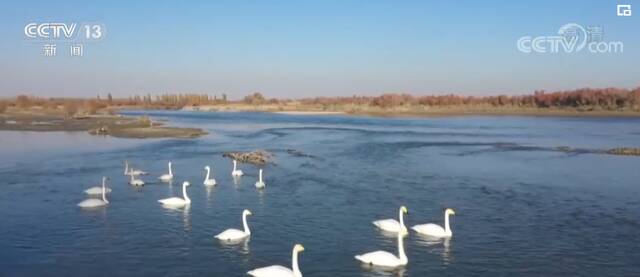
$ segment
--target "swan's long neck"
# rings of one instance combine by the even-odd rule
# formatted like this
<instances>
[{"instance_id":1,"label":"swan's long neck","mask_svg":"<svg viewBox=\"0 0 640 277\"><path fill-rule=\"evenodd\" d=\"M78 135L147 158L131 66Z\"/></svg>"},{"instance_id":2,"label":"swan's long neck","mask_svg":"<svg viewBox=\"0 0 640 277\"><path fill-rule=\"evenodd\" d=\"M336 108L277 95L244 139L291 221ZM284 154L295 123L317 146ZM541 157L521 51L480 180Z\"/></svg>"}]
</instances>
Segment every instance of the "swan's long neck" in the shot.
<instances>
[{"instance_id":1,"label":"swan's long neck","mask_svg":"<svg viewBox=\"0 0 640 277\"><path fill-rule=\"evenodd\" d=\"M242 220L243 220L243 224L244 232L247 234L251 234L250 230L247 223L247 214L245 213L243 213Z\"/></svg>"},{"instance_id":2,"label":"swan's long neck","mask_svg":"<svg viewBox=\"0 0 640 277\"><path fill-rule=\"evenodd\" d=\"M169 171L169 175L173 176L172 171L172 165L170 162L168 165Z\"/></svg>"},{"instance_id":3,"label":"swan's long neck","mask_svg":"<svg viewBox=\"0 0 640 277\"><path fill-rule=\"evenodd\" d=\"M450 234L452 233L450 227L449 218L450 214L446 212L445 213L445 219L444 217L445 225L445 232L446 234Z\"/></svg>"},{"instance_id":4,"label":"swan's long neck","mask_svg":"<svg viewBox=\"0 0 640 277\"><path fill-rule=\"evenodd\" d=\"M124 174L126 175L128 172L128 163L129 162L125 161L125 165Z\"/></svg>"},{"instance_id":5,"label":"swan's long neck","mask_svg":"<svg viewBox=\"0 0 640 277\"><path fill-rule=\"evenodd\" d=\"M186 189L187 185L183 185L183 196L186 202L188 203L192 202L191 201L187 194L187 190Z\"/></svg>"},{"instance_id":6,"label":"swan's long neck","mask_svg":"<svg viewBox=\"0 0 640 277\"><path fill-rule=\"evenodd\" d=\"M406 264L408 261L407 257L404 250L403 239L403 232L401 231L399 232L398 233L398 239L397 237L398 245L398 255L400 259L400 261L404 264ZM404 223L403 218L403 214L402 209L399 214L399 216L401 227L405 225L402 224Z\"/></svg>"},{"instance_id":7,"label":"swan's long neck","mask_svg":"<svg viewBox=\"0 0 640 277\"><path fill-rule=\"evenodd\" d=\"M407 227L405 227L403 218L403 214L402 209L399 213L400 230L400 232L404 232L402 231Z\"/></svg>"},{"instance_id":8,"label":"swan's long neck","mask_svg":"<svg viewBox=\"0 0 640 277\"><path fill-rule=\"evenodd\" d=\"M263 183L261 182L263 182L262 176L262 172L263 172L261 168L259 171L259 182Z\"/></svg>"},{"instance_id":9,"label":"swan's long neck","mask_svg":"<svg viewBox=\"0 0 640 277\"><path fill-rule=\"evenodd\" d=\"M237 167L236 169L237 165L237 163L234 159L233 164L233 171L236 171Z\"/></svg>"},{"instance_id":10,"label":"swan's long neck","mask_svg":"<svg viewBox=\"0 0 640 277\"><path fill-rule=\"evenodd\" d=\"M294 274L294 276L298 277L302 277L302 274L299 268L298 263L298 252L295 248L292 252L292 270Z\"/></svg>"},{"instance_id":11,"label":"swan's long neck","mask_svg":"<svg viewBox=\"0 0 640 277\"><path fill-rule=\"evenodd\" d=\"M134 181L134 175L132 174L129 176L131 177L131 181Z\"/></svg>"},{"instance_id":12,"label":"swan's long neck","mask_svg":"<svg viewBox=\"0 0 640 277\"><path fill-rule=\"evenodd\" d=\"M106 198L106 188L104 179L103 178L102 191L102 199L105 203L109 203L107 199Z\"/></svg>"},{"instance_id":13,"label":"swan's long neck","mask_svg":"<svg viewBox=\"0 0 640 277\"><path fill-rule=\"evenodd\" d=\"M209 180L210 174L210 168L207 167L206 169L207 173L206 174L205 181Z\"/></svg>"}]
</instances>

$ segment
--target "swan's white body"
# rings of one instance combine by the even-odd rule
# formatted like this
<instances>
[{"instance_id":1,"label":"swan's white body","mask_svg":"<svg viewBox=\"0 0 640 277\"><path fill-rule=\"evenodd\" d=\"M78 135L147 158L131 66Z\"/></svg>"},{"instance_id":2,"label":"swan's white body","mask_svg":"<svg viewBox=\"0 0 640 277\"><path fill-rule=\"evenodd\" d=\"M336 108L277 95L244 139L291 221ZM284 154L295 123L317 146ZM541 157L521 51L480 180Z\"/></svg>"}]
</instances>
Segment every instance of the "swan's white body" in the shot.
<instances>
[{"instance_id":1,"label":"swan's white body","mask_svg":"<svg viewBox=\"0 0 640 277\"><path fill-rule=\"evenodd\" d=\"M168 206L177 207L184 206L191 203L191 201L187 194L186 189L186 187L190 185L189 182L183 182L182 188L183 192L183 198L177 197L173 197L159 200L157 201L161 203L164 205Z\"/></svg>"},{"instance_id":2,"label":"swan's white body","mask_svg":"<svg viewBox=\"0 0 640 277\"><path fill-rule=\"evenodd\" d=\"M160 180L165 182L169 182L173 179L172 168L172 164L170 161L168 164L169 173L168 174L164 174L159 177Z\"/></svg>"},{"instance_id":3,"label":"swan's white body","mask_svg":"<svg viewBox=\"0 0 640 277\"><path fill-rule=\"evenodd\" d=\"M450 215L455 215L455 211L452 209L446 209L444 215L444 224L445 224L444 228L441 226L433 223L423 224L416 225L411 228L419 234L436 237L443 238L452 237L452 232L450 227L449 218Z\"/></svg>"},{"instance_id":4,"label":"swan's white body","mask_svg":"<svg viewBox=\"0 0 640 277\"><path fill-rule=\"evenodd\" d=\"M140 170L134 170L133 168L129 169L128 163L129 162L125 160L125 166L124 175L130 175L134 176L145 175L149 174L147 172Z\"/></svg>"},{"instance_id":5,"label":"swan's white body","mask_svg":"<svg viewBox=\"0 0 640 277\"><path fill-rule=\"evenodd\" d=\"M102 186L97 186L89 188L84 191L86 194L93 195L98 195L102 194L103 188L105 185L107 177L103 177L102 182ZM111 193L112 190L110 188L106 188L105 191L105 193Z\"/></svg>"},{"instance_id":6,"label":"swan's white body","mask_svg":"<svg viewBox=\"0 0 640 277\"><path fill-rule=\"evenodd\" d=\"M401 231L403 235L408 235L408 231L404 223L403 218L404 217L400 217L400 222L394 219L387 219L377 220L372 222L375 226L384 231L392 233L397 233Z\"/></svg>"},{"instance_id":7,"label":"swan's white body","mask_svg":"<svg viewBox=\"0 0 640 277\"><path fill-rule=\"evenodd\" d=\"M129 175L131 176L131 180L129 182L130 185L137 186L144 186L145 182L140 179L136 179L135 176L136 175Z\"/></svg>"},{"instance_id":8,"label":"swan's white body","mask_svg":"<svg viewBox=\"0 0 640 277\"><path fill-rule=\"evenodd\" d=\"M398 256L388 252L384 251L377 251L355 256L355 258L363 263L370 265L376 266L389 267L393 268L406 265L408 263L408 259L405 253L403 243L403 235L398 232L397 243L398 241ZM403 221L403 213L407 213L407 208L403 206L400 208L399 215L400 221Z\"/></svg>"},{"instance_id":9,"label":"swan's white body","mask_svg":"<svg viewBox=\"0 0 640 277\"><path fill-rule=\"evenodd\" d=\"M86 208L100 207L109 204L109 202L106 198L106 189L105 184L103 181L102 190L102 199L88 199L83 201L78 204L79 207Z\"/></svg>"},{"instance_id":10,"label":"swan's white body","mask_svg":"<svg viewBox=\"0 0 640 277\"><path fill-rule=\"evenodd\" d=\"M256 269L247 272L247 274L255 277L302 277L302 274L299 269L298 264L298 252L304 251L304 247L300 244L296 244L293 249L292 254L292 269L283 266L277 265L269 266Z\"/></svg>"},{"instance_id":11,"label":"swan's white body","mask_svg":"<svg viewBox=\"0 0 640 277\"><path fill-rule=\"evenodd\" d=\"M233 170L231 174L233 175L231 176L235 176L238 177L243 175L243 174L242 170L238 170L237 167L237 161L235 160L233 160Z\"/></svg>"},{"instance_id":12,"label":"swan's white body","mask_svg":"<svg viewBox=\"0 0 640 277\"><path fill-rule=\"evenodd\" d=\"M209 166L205 166L206 174L205 180L204 180L203 184L207 186L215 186L217 183L215 179L214 178L210 178L210 172L211 170Z\"/></svg>"},{"instance_id":13,"label":"swan's white body","mask_svg":"<svg viewBox=\"0 0 640 277\"><path fill-rule=\"evenodd\" d=\"M252 214L250 211L245 209L242 214L243 230L240 230L231 228L224 231L215 236L217 239L225 241L234 241L243 239L249 237L251 233L247 223L247 216Z\"/></svg>"},{"instance_id":14,"label":"swan's white body","mask_svg":"<svg viewBox=\"0 0 640 277\"><path fill-rule=\"evenodd\" d=\"M259 171L259 181L255 183L255 187L260 189L265 188L265 183L263 181L262 175L263 171L261 168Z\"/></svg>"}]
</instances>

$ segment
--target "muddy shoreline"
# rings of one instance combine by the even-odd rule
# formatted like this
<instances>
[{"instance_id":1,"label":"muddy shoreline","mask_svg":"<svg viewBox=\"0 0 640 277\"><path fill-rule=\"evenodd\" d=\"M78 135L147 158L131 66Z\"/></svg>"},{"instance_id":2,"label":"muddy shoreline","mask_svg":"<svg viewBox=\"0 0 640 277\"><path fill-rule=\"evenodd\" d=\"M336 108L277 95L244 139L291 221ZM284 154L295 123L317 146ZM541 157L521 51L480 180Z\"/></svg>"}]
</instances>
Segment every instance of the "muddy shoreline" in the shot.
<instances>
[{"instance_id":1,"label":"muddy shoreline","mask_svg":"<svg viewBox=\"0 0 640 277\"><path fill-rule=\"evenodd\" d=\"M87 116L68 117L59 114L44 112L29 112L19 111L0 114L0 130L15 131L37 131L41 132L66 131L83 131L93 135L109 136L121 138L195 138L207 134L205 131L195 128L189 128L167 127L161 122L152 121L147 117L134 117L104 114Z\"/></svg>"}]
</instances>

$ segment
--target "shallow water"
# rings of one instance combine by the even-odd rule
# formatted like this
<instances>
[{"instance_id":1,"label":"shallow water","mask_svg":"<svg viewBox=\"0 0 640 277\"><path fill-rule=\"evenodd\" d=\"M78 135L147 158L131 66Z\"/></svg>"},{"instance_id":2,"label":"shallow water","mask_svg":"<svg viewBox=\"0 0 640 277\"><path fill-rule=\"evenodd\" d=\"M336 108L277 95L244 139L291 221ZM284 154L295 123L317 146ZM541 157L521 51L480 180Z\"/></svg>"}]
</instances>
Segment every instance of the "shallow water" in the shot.
<instances>
[{"instance_id":1,"label":"shallow water","mask_svg":"<svg viewBox=\"0 0 640 277\"><path fill-rule=\"evenodd\" d=\"M212 134L196 140L135 140L93 137L79 133L0 132L0 271L3 276L87 275L152 275L241 276L253 268L275 264L290 266L290 252L294 243L302 243L306 249L299 258L303 276L639 276L640 268L640 158L576 152L567 153L554 150L564 145L582 149L597 149L621 146L640 146L640 120L628 118L464 117L418 119L394 119L340 116L301 116L253 113L150 112L156 118L170 120L171 125L196 126L207 129ZM376 231L371 220L396 217L400 204L409 207L408 225L430 222L442 223L442 209L449 206L457 211L452 219L453 239L446 241L431 241L412 233L405 241L409 263L404 269L388 272L363 268L352 256L379 249L396 253L396 239ZM257 175L256 166L240 165L245 174L236 185L230 175L231 162L221 156L224 151L266 149L275 153L275 164L264 167L267 189L259 193L254 187ZM86 198L81 190L99 184L102 175L110 176L110 206L92 210L81 210L75 205ZM227 228L241 228L240 214L245 207L255 214L248 219L253 235L248 243L232 246L220 244L212 237ZM156 200L180 194L183 179L193 183L187 190L193 202L188 209L165 209ZM124 159L153 174L142 178L149 184L142 188L129 187L121 166ZM202 184L205 164L212 166L219 186L207 190ZM175 178L172 186L154 181L165 172L168 160L172 160Z\"/></svg>"}]
</instances>

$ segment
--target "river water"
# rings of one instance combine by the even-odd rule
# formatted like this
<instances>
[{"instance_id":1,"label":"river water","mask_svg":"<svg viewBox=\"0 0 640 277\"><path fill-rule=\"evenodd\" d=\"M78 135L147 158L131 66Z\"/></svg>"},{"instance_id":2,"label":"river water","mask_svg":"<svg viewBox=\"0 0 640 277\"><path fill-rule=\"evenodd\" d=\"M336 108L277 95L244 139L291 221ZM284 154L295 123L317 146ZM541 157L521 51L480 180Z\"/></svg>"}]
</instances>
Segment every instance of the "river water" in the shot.
<instances>
[{"instance_id":1,"label":"river water","mask_svg":"<svg viewBox=\"0 0 640 277\"><path fill-rule=\"evenodd\" d=\"M598 154L583 150L627 146L640 147L640 119L627 118L490 117L394 118L294 115L260 113L128 112L133 115L148 114L176 126L197 126L211 133L199 139L124 139L93 137L82 133L0 132L0 276L82 276L91 275L180 276L242 276L253 268L277 264L290 267L292 245L300 242L306 249L299 257L303 276L640 276L640 158ZM407 224L443 223L443 208L453 208L457 214L451 218L453 237L449 240L435 240L411 233L404 242L409 262L406 267L392 271L362 267L353 255L379 250L397 253L396 239L374 229L372 220L396 217L401 204L408 207ZM257 167L241 163L240 167L246 174L235 183L230 174L232 164L221 155L227 151L245 151L263 149L274 153L274 163L264 167L266 190L256 191ZM86 198L83 189L98 185L102 176L110 176L109 206L97 209L80 209L76 204ZM253 233L249 241L236 245L221 244L212 236L228 228L242 228L240 215L244 208L254 212L248 221ZM187 208L166 209L156 200L182 194L181 182L191 181L188 193L193 202ZM123 173L123 160L152 174L142 177L148 184L141 188L130 187ZM218 185L208 190L202 183L205 165L212 166ZM158 176L166 173L167 161L173 161L174 184L156 182ZM569 146L581 150L569 152L558 151L557 146Z\"/></svg>"}]
</instances>

